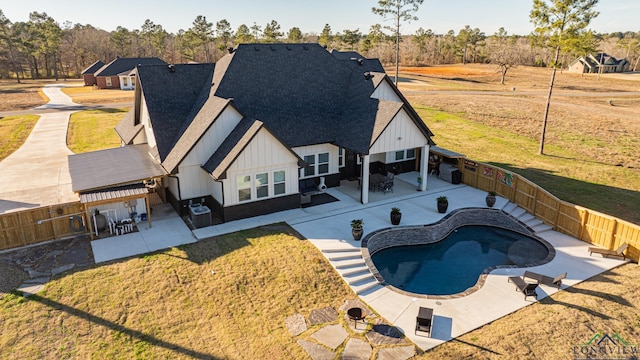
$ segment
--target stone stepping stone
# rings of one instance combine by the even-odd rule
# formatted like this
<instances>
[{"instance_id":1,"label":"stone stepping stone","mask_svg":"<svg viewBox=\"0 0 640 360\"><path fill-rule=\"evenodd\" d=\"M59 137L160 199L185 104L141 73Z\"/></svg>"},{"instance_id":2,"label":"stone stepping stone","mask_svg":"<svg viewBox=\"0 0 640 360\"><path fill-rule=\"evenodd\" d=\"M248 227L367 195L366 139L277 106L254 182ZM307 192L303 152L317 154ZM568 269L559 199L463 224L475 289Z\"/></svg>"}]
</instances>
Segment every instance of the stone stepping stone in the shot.
<instances>
[{"instance_id":1,"label":"stone stepping stone","mask_svg":"<svg viewBox=\"0 0 640 360\"><path fill-rule=\"evenodd\" d=\"M402 346L398 347L380 349L377 354L377 360L406 360L412 358L415 354L415 346Z\"/></svg>"},{"instance_id":2,"label":"stone stepping stone","mask_svg":"<svg viewBox=\"0 0 640 360\"><path fill-rule=\"evenodd\" d=\"M24 284L17 288L17 291L19 291L23 292L23 296L26 297L36 294L41 291L46 287L42 284Z\"/></svg>"},{"instance_id":3,"label":"stone stepping stone","mask_svg":"<svg viewBox=\"0 0 640 360\"><path fill-rule=\"evenodd\" d=\"M369 360L371 356L372 352L372 348L370 344L362 340L353 338L348 341L342 354L341 359L346 360Z\"/></svg>"},{"instance_id":4,"label":"stone stepping stone","mask_svg":"<svg viewBox=\"0 0 640 360\"><path fill-rule=\"evenodd\" d=\"M325 308L313 310L309 316L309 321L310 325L315 325L319 324L332 322L338 319L339 314L336 310L331 307L325 307Z\"/></svg>"},{"instance_id":5,"label":"stone stepping stone","mask_svg":"<svg viewBox=\"0 0 640 360\"><path fill-rule=\"evenodd\" d=\"M296 336L302 333L307 330L307 325L304 317L300 314L295 314L285 319L285 325L292 336Z\"/></svg>"},{"instance_id":6,"label":"stone stepping stone","mask_svg":"<svg viewBox=\"0 0 640 360\"><path fill-rule=\"evenodd\" d=\"M313 360L333 360L336 355L334 352L323 347L310 341L304 340L298 340L298 344L302 347Z\"/></svg>"},{"instance_id":7,"label":"stone stepping stone","mask_svg":"<svg viewBox=\"0 0 640 360\"><path fill-rule=\"evenodd\" d=\"M71 263L72 264L68 264L52 269L51 271L51 275L54 276L61 273L65 272L74 268L75 266L75 264Z\"/></svg>"},{"instance_id":8,"label":"stone stepping stone","mask_svg":"<svg viewBox=\"0 0 640 360\"><path fill-rule=\"evenodd\" d=\"M315 332L311 337L319 342L324 345L334 350L341 345L348 336L347 332L342 325L338 324L333 325L328 325Z\"/></svg>"}]
</instances>

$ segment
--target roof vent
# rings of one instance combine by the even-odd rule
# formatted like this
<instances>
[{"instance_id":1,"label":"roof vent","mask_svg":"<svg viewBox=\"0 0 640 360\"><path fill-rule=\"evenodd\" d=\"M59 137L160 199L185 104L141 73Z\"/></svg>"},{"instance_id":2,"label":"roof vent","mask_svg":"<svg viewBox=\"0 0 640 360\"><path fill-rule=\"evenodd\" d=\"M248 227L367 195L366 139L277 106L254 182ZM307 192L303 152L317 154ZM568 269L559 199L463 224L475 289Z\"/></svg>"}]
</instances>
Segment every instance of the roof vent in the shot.
<instances>
[{"instance_id":1,"label":"roof vent","mask_svg":"<svg viewBox=\"0 0 640 360\"><path fill-rule=\"evenodd\" d=\"M364 75L365 80L369 80L374 77L373 76L370 72L365 72Z\"/></svg>"},{"instance_id":2,"label":"roof vent","mask_svg":"<svg viewBox=\"0 0 640 360\"><path fill-rule=\"evenodd\" d=\"M287 45L286 48L289 52L290 51L292 50L291 46Z\"/></svg>"},{"instance_id":3,"label":"roof vent","mask_svg":"<svg viewBox=\"0 0 640 360\"><path fill-rule=\"evenodd\" d=\"M272 51L276 51L276 48L274 46L270 46L270 48Z\"/></svg>"},{"instance_id":4,"label":"roof vent","mask_svg":"<svg viewBox=\"0 0 640 360\"><path fill-rule=\"evenodd\" d=\"M254 46L254 50L256 51L260 51L260 49L256 46Z\"/></svg>"},{"instance_id":5,"label":"roof vent","mask_svg":"<svg viewBox=\"0 0 640 360\"><path fill-rule=\"evenodd\" d=\"M228 47L227 50L229 54L231 54L236 51L235 50L233 47Z\"/></svg>"},{"instance_id":6,"label":"roof vent","mask_svg":"<svg viewBox=\"0 0 640 360\"><path fill-rule=\"evenodd\" d=\"M169 63L168 68L171 73L175 73L175 66L174 64L170 64Z\"/></svg>"},{"instance_id":7,"label":"roof vent","mask_svg":"<svg viewBox=\"0 0 640 360\"><path fill-rule=\"evenodd\" d=\"M303 48L305 50L309 50L309 49L307 45L304 45Z\"/></svg>"},{"instance_id":8,"label":"roof vent","mask_svg":"<svg viewBox=\"0 0 640 360\"><path fill-rule=\"evenodd\" d=\"M358 58L360 59L357 59L358 65L362 66L364 61L362 58Z\"/></svg>"}]
</instances>

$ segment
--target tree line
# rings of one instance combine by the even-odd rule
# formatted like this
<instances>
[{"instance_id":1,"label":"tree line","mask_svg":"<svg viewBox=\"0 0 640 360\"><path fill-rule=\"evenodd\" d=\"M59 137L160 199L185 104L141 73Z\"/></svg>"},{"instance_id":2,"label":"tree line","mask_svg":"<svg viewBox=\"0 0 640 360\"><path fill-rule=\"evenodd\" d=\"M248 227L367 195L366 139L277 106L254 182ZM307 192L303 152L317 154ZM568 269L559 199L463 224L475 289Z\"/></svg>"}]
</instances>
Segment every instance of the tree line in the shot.
<instances>
[{"instance_id":1,"label":"tree line","mask_svg":"<svg viewBox=\"0 0 640 360\"><path fill-rule=\"evenodd\" d=\"M546 34L533 33L525 36L510 34L503 27L489 35L468 25L458 31L450 30L444 34L436 34L430 29L419 28L415 33L399 36L393 31L378 24L372 25L366 32L359 29L344 29L335 33L328 23L318 32L303 33L298 26L285 31L275 19L264 25L255 24L241 24L235 30L225 18L214 23L207 20L206 16L198 15L187 30L180 29L176 34L167 32L162 26L148 19L137 29L131 30L121 26L110 32L85 24L65 22L61 25L45 12L31 12L27 22L11 22L0 9L0 79L78 78L83 70L97 60L108 62L117 57L158 57L170 63L203 62L215 62L225 54L229 48L241 43L316 42L330 49L359 51L363 56L378 58L385 66L394 63L396 44L400 47L400 62L405 66L417 66L462 63L492 63L505 68L522 64L539 66L566 65L579 56L601 51L618 58L626 58L636 69L640 55L640 32L621 32L602 34L587 31L567 46L555 64L554 49L547 46Z\"/></svg>"}]
</instances>

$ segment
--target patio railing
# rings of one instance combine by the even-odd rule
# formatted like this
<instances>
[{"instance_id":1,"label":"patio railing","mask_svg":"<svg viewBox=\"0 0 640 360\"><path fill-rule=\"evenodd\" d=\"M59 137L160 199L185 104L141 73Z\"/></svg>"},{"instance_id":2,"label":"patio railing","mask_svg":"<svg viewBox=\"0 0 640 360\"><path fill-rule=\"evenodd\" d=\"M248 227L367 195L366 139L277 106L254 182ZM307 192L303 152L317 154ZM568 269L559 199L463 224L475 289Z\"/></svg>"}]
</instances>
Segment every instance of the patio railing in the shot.
<instances>
[{"instance_id":1,"label":"patio railing","mask_svg":"<svg viewBox=\"0 0 640 360\"><path fill-rule=\"evenodd\" d=\"M510 171L491 165L474 161L469 159L461 159L459 165L463 181L467 185L486 191L493 191L521 207L544 222L555 230L589 243L610 249L615 249L626 242L629 246L625 254L637 263L640 257L640 226L596 211L561 200L539 186L525 178Z\"/></svg>"}]
</instances>

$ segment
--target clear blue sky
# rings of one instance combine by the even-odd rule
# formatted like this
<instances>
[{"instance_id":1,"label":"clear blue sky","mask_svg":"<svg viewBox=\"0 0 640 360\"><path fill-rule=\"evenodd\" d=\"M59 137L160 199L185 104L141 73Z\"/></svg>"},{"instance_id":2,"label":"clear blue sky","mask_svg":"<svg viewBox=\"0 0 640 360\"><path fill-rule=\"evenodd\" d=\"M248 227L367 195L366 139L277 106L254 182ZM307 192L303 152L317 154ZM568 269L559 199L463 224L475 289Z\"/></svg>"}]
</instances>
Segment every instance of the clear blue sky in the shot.
<instances>
[{"instance_id":1,"label":"clear blue sky","mask_svg":"<svg viewBox=\"0 0 640 360\"><path fill-rule=\"evenodd\" d=\"M207 20L214 23L222 19L229 21L234 31L241 23L250 26L255 22L262 27L273 19L281 25L281 31L285 33L292 27L297 26L305 33L313 32L319 33L325 24L330 24L333 33L359 28L365 34L373 24L392 25L391 21L386 21L371 12L371 7L378 5L376 0L201 0L112 0L95 2L83 0L0 0L0 8L11 22L28 21L29 12L45 12L61 25L67 20L73 23L89 24L107 31L115 30L116 26L124 26L130 30L139 29L147 18L170 32L175 33L180 29L188 29L197 15L206 16ZM466 25L477 28L489 35L502 26L511 34L526 35L534 29L528 18L533 0L425 0L417 13L419 20L403 24L402 34L410 34L420 27L432 30L436 33L446 33L449 29L457 32ZM596 9L601 13L591 24L591 28L597 32L604 33L619 31L640 31L640 0L601 0Z\"/></svg>"}]
</instances>

